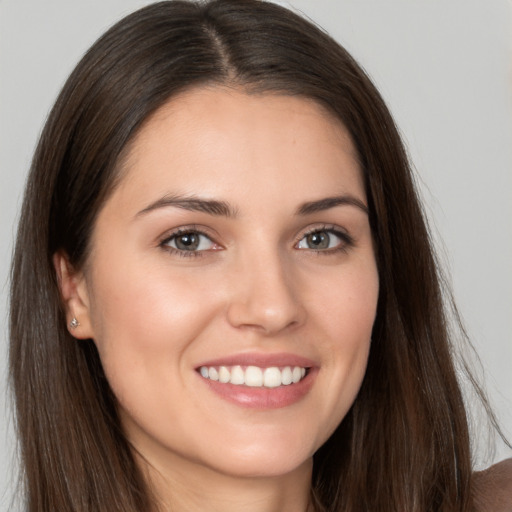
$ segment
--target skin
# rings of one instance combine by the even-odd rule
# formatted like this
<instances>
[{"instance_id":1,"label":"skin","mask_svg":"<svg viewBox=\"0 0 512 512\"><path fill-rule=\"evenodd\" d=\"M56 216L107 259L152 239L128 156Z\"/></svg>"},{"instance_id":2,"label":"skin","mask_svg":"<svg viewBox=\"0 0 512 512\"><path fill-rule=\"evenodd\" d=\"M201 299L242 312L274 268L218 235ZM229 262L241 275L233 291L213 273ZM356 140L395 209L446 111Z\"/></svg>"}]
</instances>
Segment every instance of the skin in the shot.
<instances>
[{"instance_id":1,"label":"skin","mask_svg":"<svg viewBox=\"0 0 512 512\"><path fill-rule=\"evenodd\" d=\"M63 253L54 257L70 321L75 316L81 324L70 332L76 337L96 343L107 378L118 400L123 426L164 509L195 511L303 511L307 510L313 455L342 420L354 400L365 372L379 288L362 175L354 147L346 129L320 106L306 99L276 95L248 95L239 90L212 87L191 90L174 98L146 122L129 149L119 184L100 212L92 236L92 249L84 269L74 270ZM244 407L213 392L196 370L206 361L234 356L280 354L301 356L313 362L311 384L304 396L283 408ZM176 232L179 228L204 232L198 251L178 251ZM162 204L171 197L214 200L228 206L229 211L197 211L197 203ZM328 248L316 248L308 235L313 231L328 239ZM336 196L344 199L308 208L303 205Z\"/></svg>"},{"instance_id":2,"label":"skin","mask_svg":"<svg viewBox=\"0 0 512 512\"><path fill-rule=\"evenodd\" d=\"M494 465L484 471L475 472L473 479L476 512L512 512L512 457Z\"/></svg>"}]
</instances>

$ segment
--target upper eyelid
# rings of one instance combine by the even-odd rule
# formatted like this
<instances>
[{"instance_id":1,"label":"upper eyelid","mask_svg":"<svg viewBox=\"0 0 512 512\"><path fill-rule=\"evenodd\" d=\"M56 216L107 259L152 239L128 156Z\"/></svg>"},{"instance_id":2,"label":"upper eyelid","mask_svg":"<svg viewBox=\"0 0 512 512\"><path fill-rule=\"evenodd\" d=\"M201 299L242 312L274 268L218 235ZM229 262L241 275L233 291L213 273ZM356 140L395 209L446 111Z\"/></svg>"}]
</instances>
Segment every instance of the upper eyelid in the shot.
<instances>
[{"instance_id":1,"label":"upper eyelid","mask_svg":"<svg viewBox=\"0 0 512 512\"><path fill-rule=\"evenodd\" d=\"M202 226L194 225L188 226L182 226L166 231L158 240L159 245L160 245L178 236L189 233L197 233L201 235L205 236L215 243L220 243L216 241L217 236L208 229Z\"/></svg>"},{"instance_id":2,"label":"upper eyelid","mask_svg":"<svg viewBox=\"0 0 512 512\"><path fill-rule=\"evenodd\" d=\"M338 234L350 239L354 239L353 238L347 229L340 227L342 226L331 224L322 225L311 227L301 232L297 237L297 241L299 241L306 236L316 232L320 232L324 231L329 232L333 232L334 234Z\"/></svg>"},{"instance_id":3,"label":"upper eyelid","mask_svg":"<svg viewBox=\"0 0 512 512\"><path fill-rule=\"evenodd\" d=\"M186 230L184 231L172 233L168 236L163 239L160 243L163 244L181 236L191 233L197 234L197 235L206 237L207 238L213 243L217 243L207 234L199 231Z\"/></svg>"}]
</instances>

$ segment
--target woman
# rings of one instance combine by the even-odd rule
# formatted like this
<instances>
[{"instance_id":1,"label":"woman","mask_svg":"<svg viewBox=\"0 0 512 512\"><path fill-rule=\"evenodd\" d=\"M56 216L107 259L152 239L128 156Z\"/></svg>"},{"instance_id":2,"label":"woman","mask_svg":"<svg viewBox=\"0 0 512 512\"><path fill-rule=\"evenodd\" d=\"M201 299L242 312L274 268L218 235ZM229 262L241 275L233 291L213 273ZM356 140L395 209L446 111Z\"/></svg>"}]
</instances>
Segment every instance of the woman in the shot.
<instances>
[{"instance_id":1,"label":"woman","mask_svg":"<svg viewBox=\"0 0 512 512\"><path fill-rule=\"evenodd\" d=\"M393 122L377 91L351 57L322 31L278 6L261 2L220 0L202 5L169 1L144 8L119 22L94 45L70 76L47 122L33 162L20 223L12 279L10 359L29 510L115 511L210 510L472 510L471 466L467 420L453 366L437 269L403 147Z\"/></svg>"}]
</instances>

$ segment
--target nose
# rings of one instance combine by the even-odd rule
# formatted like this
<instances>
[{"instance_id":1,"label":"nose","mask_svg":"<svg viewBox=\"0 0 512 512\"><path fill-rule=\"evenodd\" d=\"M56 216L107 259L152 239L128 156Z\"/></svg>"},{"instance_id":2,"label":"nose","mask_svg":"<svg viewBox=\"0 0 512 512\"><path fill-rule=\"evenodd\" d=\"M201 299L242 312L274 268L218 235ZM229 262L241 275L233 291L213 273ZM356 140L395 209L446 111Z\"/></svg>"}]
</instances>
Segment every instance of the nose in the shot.
<instances>
[{"instance_id":1,"label":"nose","mask_svg":"<svg viewBox=\"0 0 512 512\"><path fill-rule=\"evenodd\" d=\"M246 258L232 277L231 295L228 307L227 315L229 323L236 328L246 328L256 330L267 336L273 335L298 326L304 322L306 316L306 312L300 299L300 285L293 277L292 268L275 253L266 257L260 253L256 255L248 262Z\"/></svg>"}]
</instances>

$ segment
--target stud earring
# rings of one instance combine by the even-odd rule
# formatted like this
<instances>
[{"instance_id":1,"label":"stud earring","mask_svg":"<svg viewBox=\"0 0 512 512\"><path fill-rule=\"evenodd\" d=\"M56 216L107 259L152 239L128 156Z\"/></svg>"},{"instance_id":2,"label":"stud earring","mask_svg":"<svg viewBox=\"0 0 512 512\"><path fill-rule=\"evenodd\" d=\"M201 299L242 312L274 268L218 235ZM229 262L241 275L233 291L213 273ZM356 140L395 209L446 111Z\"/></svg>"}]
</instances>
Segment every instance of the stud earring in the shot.
<instances>
[{"instance_id":1,"label":"stud earring","mask_svg":"<svg viewBox=\"0 0 512 512\"><path fill-rule=\"evenodd\" d=\"M76 329L80 324L76 318L74 317L73 317L69 324L69 327L72 329Z\"/></svg>"}]
</instances>

